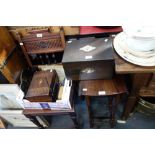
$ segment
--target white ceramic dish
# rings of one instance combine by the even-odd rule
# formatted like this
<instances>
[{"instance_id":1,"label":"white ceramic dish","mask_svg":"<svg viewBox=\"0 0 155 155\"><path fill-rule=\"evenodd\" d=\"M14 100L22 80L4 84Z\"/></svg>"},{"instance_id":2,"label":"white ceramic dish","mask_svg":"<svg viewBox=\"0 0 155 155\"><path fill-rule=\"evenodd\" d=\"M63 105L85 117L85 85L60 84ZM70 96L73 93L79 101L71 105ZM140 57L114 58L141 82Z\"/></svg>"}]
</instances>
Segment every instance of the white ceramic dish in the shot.
<instances>
[{"instance_id":1,"label":"white ceramic dish","mask_svg":"<svg viewBox=\"0 0 155 155\"><path fill-rule=\"evenodd\" d=\"M127 26L123 27L123 30L126 35L127 39L127 45L133 50L138 52L139 51L143 52L151 50L155 48L155 26L138 26L140 27L132 26Z\"/></svg>"},{"instance_id":2,"label":"white ceramic dish","mask_svg":"<svg viewBox=\"0 0 155 155\"><path fill-rule=\"evenodd\" d=\"M138 53L140 52L134 52L133 50L129 49L126 43L125 36L124 38L124 34L123 32L119 34L115 37L113 44L114 44L115 51L121 56L121 57L127 61L129 61L131 63L142 66L155 66L155 52L153 51L148 51L148 53L142 52Z\"/></svg>"},{"instance_id":3,"label":"white ceramic dish","mask_svg":"<svg viewBox=\"0 0 155 155\"><path fill-rule=\"evenodd\" d=\"M123 30L127 35L131 37L135 37L141 39L148 39L149 37L149 39L153 38L151 39L155 38L155 26L136 26L132 25L134 26L129 25L125 26L126 25L122 26Z\"/></svg>"},{"instance_id":4,"label":"white ceramic dish","mask_svg":"<svg viewBox=\"0 0 155 155\"><path fill-rule=\"evenodd\" d=\"M120 47L121 48L128 52L129 53L138 57L144 58L148 58L154 56L155 56L155 49L150 51L140 52L142 51L136 51L130 48L127 44L127 38L124 32L122 32L118 35L117 36L117 40Z\"/></svg>"},{"instance_id":5,"label":"white ceramic dish","mask_svg":"<svg viewBox=\"0 0 155 155\"><path fill-rule=\"evenodd\" d=\"M150 39L144 40L131 37L127 37L127 45L133 50L138 52L138 51L140 52L144 51L142 52L146 52L154 49L155 47L155 37L154 39Z\"/></svg>"}]
</instances>

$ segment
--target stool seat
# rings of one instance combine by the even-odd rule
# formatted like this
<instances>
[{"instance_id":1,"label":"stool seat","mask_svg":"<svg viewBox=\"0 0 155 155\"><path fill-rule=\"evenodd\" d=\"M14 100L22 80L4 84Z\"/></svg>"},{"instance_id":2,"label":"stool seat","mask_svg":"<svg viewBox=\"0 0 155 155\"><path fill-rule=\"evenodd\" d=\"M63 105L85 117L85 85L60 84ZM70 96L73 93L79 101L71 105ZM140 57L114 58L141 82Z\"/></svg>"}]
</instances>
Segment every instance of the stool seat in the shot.
<instances>
[{"instance_id":1,"label":"stool seat","mask_svg":"<svg viewBox=\"0 0 155 155\"><path fill-rule=\"evenodd\" d=\"M107 80L88 80L80 81L79 88L79 96L83 95L86 96L107 96L121 94L127 92L127 89L122 76L120 76L113 79Z\"/></svg>"},{"instance_id":2,"label":"stool seat","mask_svg":"<svg viewBox=\"0 0 155 155\"><path fill-rule=\"evenodd\" d=\"M115 113L117 106L120 101L121 95L128 92L124 80L123 76L117 76L112 79L108 80L90 80L80 81L79 86L79 96L85 96L88 109L89 114L90 126L92 126L92 116L90 108L90 97L93 96L106 96L108 97L108 101L110 114L110 123L111 127L114 127L115 121Z\"/></svg>"}]
</instances>

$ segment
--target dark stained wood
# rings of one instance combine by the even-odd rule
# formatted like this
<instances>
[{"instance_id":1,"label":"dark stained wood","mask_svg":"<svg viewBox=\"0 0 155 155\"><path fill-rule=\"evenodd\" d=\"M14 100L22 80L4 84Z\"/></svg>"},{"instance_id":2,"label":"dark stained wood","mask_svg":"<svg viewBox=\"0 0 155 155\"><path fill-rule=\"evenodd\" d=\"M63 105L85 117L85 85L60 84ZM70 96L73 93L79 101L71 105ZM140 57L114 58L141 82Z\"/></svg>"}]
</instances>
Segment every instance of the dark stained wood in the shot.
<instances>
[{"instance_id":1,"label":"dark stained wood","mask_svg":"<svg viewBox=\"0 0 155 155\"><path fill-rule=\"evenodd\" d=\"M51 73L48 69L48 71L39 71L34 73L32 80L29 87L28 91L26 95L26 99L27 99L32 102L50 102L55 101L56 94L54 93L57 93L56 89L56 85L58 81L58 77L56 71L54 70L53 69Z\"/></svg>"},{"instance_id":2,"label":"dark stained wood","mask_svg":"<svg viewBox=\"0 0 155 155\"><path fill-rule=\"evenodd\" d=\"M78 40L72 40L71 42L67 42L66 45L63 56L62 63L64 68L65 74L68 79L77 80L83 80L102 79L110 79L113 77L114 69L114 60L113 56L112 39L111 37L99 38L90 37L88 38L81 38ZM86 52L80 49L88 45L95 48L94 50L87 52Z\"/></svg>"}]
</instances>

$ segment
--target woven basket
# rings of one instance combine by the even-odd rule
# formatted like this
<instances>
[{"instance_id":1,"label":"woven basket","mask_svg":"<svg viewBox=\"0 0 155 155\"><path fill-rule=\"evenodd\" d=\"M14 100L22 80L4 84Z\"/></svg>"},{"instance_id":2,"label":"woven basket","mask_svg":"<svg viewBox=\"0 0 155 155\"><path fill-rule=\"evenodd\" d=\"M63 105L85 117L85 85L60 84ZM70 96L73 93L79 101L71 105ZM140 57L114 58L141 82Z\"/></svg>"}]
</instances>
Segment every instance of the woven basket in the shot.
<instances>
[{"instance_id":1,"label":"woven basket","mask_svg":"<svg viewBox=\"0 0 155 155\"><path fill-rule=\"evenodd\" d=\"M155 117L155 98L151 97L143 97L142 99L142 96L139 100L139 105L138 103L137 111L138 111L147 115L154 115Z\"/></svg>"}]
</instances>

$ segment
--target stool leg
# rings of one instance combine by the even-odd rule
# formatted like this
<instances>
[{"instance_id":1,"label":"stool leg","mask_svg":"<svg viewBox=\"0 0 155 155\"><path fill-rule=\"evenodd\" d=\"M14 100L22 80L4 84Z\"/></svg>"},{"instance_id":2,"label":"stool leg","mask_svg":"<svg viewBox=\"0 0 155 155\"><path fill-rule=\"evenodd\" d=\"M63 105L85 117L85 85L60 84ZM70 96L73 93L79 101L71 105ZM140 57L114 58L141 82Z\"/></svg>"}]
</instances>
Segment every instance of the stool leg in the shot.
<instances>
[{"instance_id":1,"label":"stool leg","mask_svg":"<svg viewBox=\"0 0 155 155\"><path fill-rule=\"evenodd\" d=\"M86 102L88 110L89 116L89 123L90 127L94 126L92 124L92 118L90 108L90 97L88 96L86 96Z\"/></svg>"},{"instance_id":2,"label":"stool leg","mask_svg":"<svg viewBox=\"0 0 155 155\"><path fill-rule=\"evenodd\" d=\"M76 113L70 113L70 116L74 124L76 129L79 129L79 125L77 119Z\"/></svg>"},{"instance_id":3,"label":"stool leg","mask_svg":"<svg viewBox=\"0 0 155 155\"><path fill-rule=\"evenodd\" d=\"M111 115L111 127L114 128L115 124L115 115L117 107L117 106L120 102L120 97L122 96L119 95L117 95L113 97L112 96L109 102Z\"/></svg>"},{"instance_id":4,"label":"stool leg","mask_svg":"<svg viewBox=\"0 0 155 155\"><path fill-rule=\"evenodd\" d=\"M111 129L113 127L114 123L114 119L113 106L113 97L111 96L109 97L108 98L109 109L110 115L110 121Z\"/></svg>"},{"instance_id":5,"label":"stool leg","mask_svg":"<svg viewBox=\"0 0 155 155\"><path fill-rule=\"evenodd\" d=\"M112 129L115 125L115 115L117 108L117 107L120 102L121 95L120 97L120 95L116 95L114 98L114 103L111 105L113 105L112 110L113 110L112 115Z\"/></svg>"}]
</instances>

